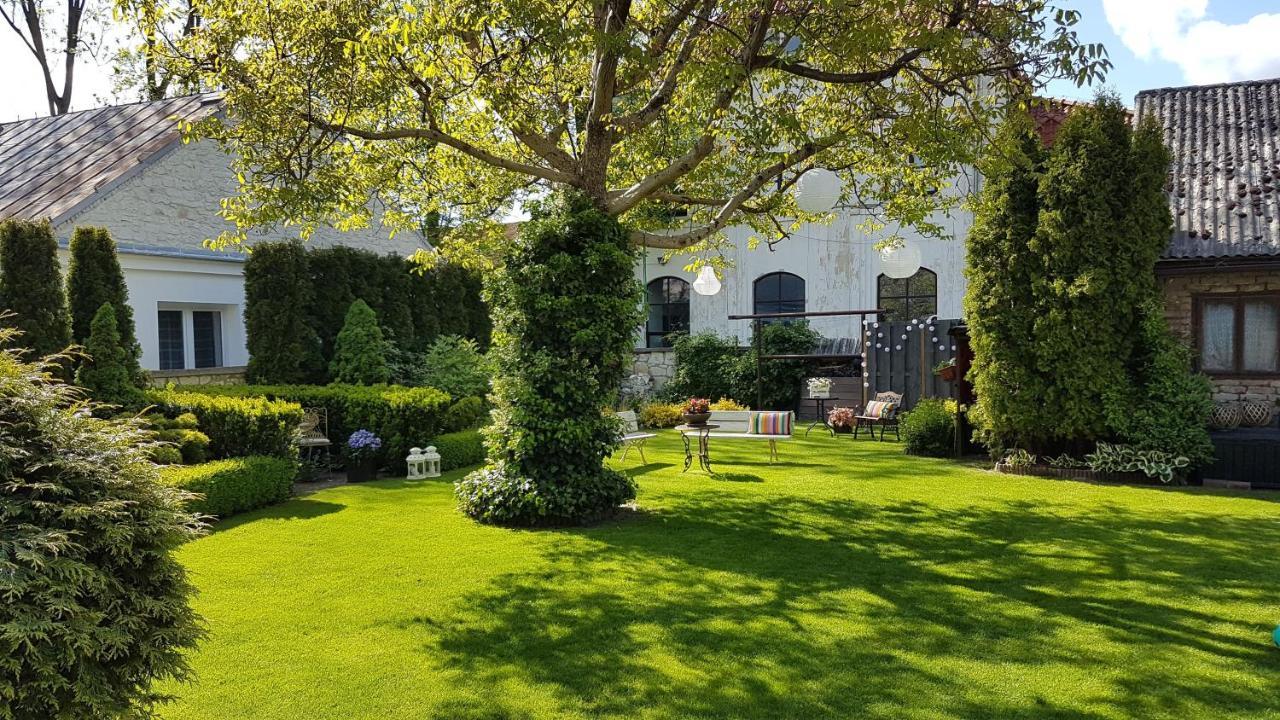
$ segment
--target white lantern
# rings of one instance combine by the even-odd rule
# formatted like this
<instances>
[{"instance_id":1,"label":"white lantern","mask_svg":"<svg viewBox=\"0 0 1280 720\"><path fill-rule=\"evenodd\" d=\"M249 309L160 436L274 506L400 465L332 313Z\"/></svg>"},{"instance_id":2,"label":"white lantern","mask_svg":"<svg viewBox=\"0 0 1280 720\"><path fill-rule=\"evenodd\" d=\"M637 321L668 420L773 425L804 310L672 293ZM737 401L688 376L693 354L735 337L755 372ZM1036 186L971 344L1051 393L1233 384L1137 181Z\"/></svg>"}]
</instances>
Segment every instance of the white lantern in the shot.
<instances>
[{"instance_id":1,"label":"white lantern","mask_svg":"<svg viewBox=\"0 0 1280 720\"><path fill-rule=\"evenodd\" d=\"M913 245L904 245L900 247L885 249L880 252L881 263L884 274L892 278L908 278L915 274L920 269L922 257L919 248Z\"/></svg>"},{"instance_id":2,"label":"white lantern","mask_svg":"<svg viewBox=\"0 0 1280 720\"><path fill-rule=\"evenodd\" d=\"M706 296L716 295L721 289L721 282L712 267L708 265L704 265L700 270L698 275L693 284L693 288L698 294Z\"/></svg>"},{"instance_id":3,"label":"white lantern","mask_svg":"<svg viewBox=\"0 0 1280 720\"><path fill-rule=\"evenodd\" d=\"M814 168L804 173L796 183L794 195L797 206L803 211L810 213L823 213L830 212L839 200L842 189L842 183L836 172L823 168Z\"/></svg>"},{"instance_id":4,"label":"white lantern","mask_svg":"<svg viewBox=\"0 0 1280 720\"><path fill-rule=\"evenodd\" d=\"M407 479L424 479L426 476L426 457L423 453L421 448L413 447L406 458L407 474Z\"/></svg>"},{"instance_id":5,"label":"white lantern","mask_svg":"<svg viewBox=\"0 0 1280 720\"><path fill-rule=\"evenodd\" d=\"M439 477L441 473L441 457L434 446L428 446L423 453L425 460L425 476L429 478L434 477Z\"/></svg>"}]
</instances>

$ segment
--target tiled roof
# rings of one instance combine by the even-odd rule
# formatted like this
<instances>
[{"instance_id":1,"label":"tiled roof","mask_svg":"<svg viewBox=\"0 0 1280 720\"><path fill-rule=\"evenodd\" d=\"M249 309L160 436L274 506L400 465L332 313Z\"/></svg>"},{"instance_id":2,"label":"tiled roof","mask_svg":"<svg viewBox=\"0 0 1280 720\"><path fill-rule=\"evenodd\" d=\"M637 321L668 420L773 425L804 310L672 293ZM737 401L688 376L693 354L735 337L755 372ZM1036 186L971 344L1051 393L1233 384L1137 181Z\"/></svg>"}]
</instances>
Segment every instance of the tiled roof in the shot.
<instances>
[{"instance_id":1,"label":"tiled roof","mask_svg":"<svg viewBox=\"0 0 1280 720\"><path fill-rule=\"evenodd\" d=\"M219 95L201 94L155 101L100 108L53 116L0 124L0 218L50 219L55 223L91 199L99 191L120 180L180 140L176 118L197 122L219 109Z\"/></svg>"},{"instance_id":2,"label":"tiled roof","mask_svg":"<svg viewBox=\"0 0 1280 720\"><path fill-rule=\"evenodd\" d=\"M1052 146L1056 138L1057 133L1069 114L1077 105L1086 104L1064 99L1052 98L1035 98L1031 104L1030 113L1036 133L1046 147Z\"/></svg>"},{"instance_id":3,"label":"tiled roof","mask_svg":"<svg viewBox=\"0 0 1280 720\"><path fill-rule=\"evenodd\" d=\"M1215 85L1159 89L1139 92L1136 102L1137 118L1155 117L1161 126L1173 158L1167 188L1176 229L1165 256L1173 258L1202 258L1280 255L1280 79Z\"/></svg>"}]
</instances>

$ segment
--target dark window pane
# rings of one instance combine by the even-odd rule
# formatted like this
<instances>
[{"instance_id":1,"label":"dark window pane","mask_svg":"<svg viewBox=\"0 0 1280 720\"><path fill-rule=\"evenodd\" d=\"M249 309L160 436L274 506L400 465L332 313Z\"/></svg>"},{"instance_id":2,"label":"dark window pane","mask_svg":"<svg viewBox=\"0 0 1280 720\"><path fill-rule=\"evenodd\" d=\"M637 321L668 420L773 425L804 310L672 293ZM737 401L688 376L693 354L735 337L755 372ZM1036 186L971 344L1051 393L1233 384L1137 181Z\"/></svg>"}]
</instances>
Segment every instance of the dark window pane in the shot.
<instances>
[{"instance_id":1,"label":"dark window pane","mask_svg":"<svg viewBox=\"0 0 1280 720\"><path fill-rule=\"evenodd\" d=\"M762 314L784 312L805 312L805 281L796 275L779 272L763 276L754 283L754 292L753 313Z\"/></svg>"},{"instance_id":2,"label":"dark window pane","mask_svg":"<svg viewBox=\"0 0 1280 720\"><path fill-rule=\"evenodd\" d=\"M687 332L689 328L689 283L679 278L666 277L653 280L648 285L648 317L646 323L646 347L670 347L671 333L680 332Z\"/></svg>"},{"instance_id":3,"label":"dark window pane","mask_svg":"<svg viewBox=\"0 0 1280 720\"><path fill-rule=\"evenodd\" d=\"M173 310L159 310L158 315L159 355L159 370L176 370L185 368L182 312Z\"/></svg>"},{"instance_id":4,"label":"dark window pane","mask_svg":"<svg viewBox=\"0 0 1280 720\"><path fill-rule=\"evenodd\" d=\"M903 321L926 318L937 313L937 304L936 293L937 283L936 274L926 268L922 268L910 277L901 279L880 275L878 279L879 294L877 300L878 307L887 310L884 319L890 321Z\"/></svg>"},{"instance_id":5,"label":"dark window pane","mask_svg":"<svg viewBox=\"0 0 1280 720\"><path fill-rule=\"evenodd\" d=\"M910 290L912 295L931 295L936 294L936 274L923 268L910 278Z\"/></svg>"},{"instance_id":6,"label":"dark window pane","mask_svg":"<svg viewBox=\"0 0 1280 720\"><path fill-rule=\"evenodd\" d=\"M193 328L194 359L196 368L217 367L222 367L221 313L214 311L196 311L192 312Z\"/></svg>"}]
</instances>

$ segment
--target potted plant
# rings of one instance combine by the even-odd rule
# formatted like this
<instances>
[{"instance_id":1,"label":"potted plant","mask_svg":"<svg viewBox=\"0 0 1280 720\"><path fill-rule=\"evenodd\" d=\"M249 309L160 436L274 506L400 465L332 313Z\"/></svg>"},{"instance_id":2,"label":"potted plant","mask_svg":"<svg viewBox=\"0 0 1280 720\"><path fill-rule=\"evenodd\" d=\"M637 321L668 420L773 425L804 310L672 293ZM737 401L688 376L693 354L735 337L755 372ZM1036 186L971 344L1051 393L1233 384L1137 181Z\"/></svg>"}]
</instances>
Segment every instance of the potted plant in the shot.
<instances>
[{"instance_id":1,"label":"potted plant","mask_svg":"<svg viewBox=\"0 0 1280 720\"><path fill-rule=\"evenodd\" d=\"M951 358L940 361L934 368L934 373L945 382L956 382L959 378L959 372L955 358Z\"/></svg>"},{"instance_id":2,"label":"potted plant","mask_svg":"<svg viewBox=\"0 0 1280 720\"><path fill-rule=\"evenodd\" d=\"M684 420L687 425L694 426L705 425L710 416L710 400L703 398L691 398L687 400L682 412Z\"/></svg>"},{"instance_id":3,"label":"potted plant","mask_svg":"<svg viewBox=\"0 0 1280 720\"><path fill-rule=\"evenodd\" d=\"M348 482L362 482L375 479L377 475L377 458L378 452L382 446L382 440L369 430L359 429L351 434L346 443L346 469Z\"/></svg>"},{"instance_id":4,"label":"potted plant","mask_svg":"<svg viewBox=\"0 0 1280 720\"><path fill-rule=\"evenodd\" d=\"M829 411L827 420L830 428L837 433L851 433L855 421L855 412L853 408L845 407L835 407Z\"/></svg>"},{"instance_id":5,"label":"potted plant","mask_svg":"<svg viewBox=\"0 0 1280 720\"><path fill-rule=\"evenodd\" d=\"M832 379L824 377L816 377L807 379L807 386L810 398L829 398L832 385Z\"/></svg>"}]
</instances>

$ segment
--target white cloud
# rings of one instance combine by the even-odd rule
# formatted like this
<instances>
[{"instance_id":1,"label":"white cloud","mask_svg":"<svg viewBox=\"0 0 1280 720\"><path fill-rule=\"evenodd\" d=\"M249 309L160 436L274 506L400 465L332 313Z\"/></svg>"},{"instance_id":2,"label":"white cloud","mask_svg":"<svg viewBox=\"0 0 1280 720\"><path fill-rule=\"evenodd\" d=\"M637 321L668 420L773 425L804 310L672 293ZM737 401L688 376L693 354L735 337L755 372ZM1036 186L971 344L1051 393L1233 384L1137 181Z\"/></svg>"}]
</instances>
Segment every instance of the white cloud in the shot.
<instances>
[{"instance_id":1,"label":"white cloud","mask_svg":"<svg viewBox=\"0 0 1280 720\"><path fill-rule=\"evenodd\" d=\"M1158 58L1178 65L1187 84L1203 84L1280 77L1280 13L1258 13L1243 23L1229 24L1211 19L1208 0L1102 0L1105 15L1109 24L1125 45L1141 60Z\"/></svg>"}]
</instances>

